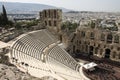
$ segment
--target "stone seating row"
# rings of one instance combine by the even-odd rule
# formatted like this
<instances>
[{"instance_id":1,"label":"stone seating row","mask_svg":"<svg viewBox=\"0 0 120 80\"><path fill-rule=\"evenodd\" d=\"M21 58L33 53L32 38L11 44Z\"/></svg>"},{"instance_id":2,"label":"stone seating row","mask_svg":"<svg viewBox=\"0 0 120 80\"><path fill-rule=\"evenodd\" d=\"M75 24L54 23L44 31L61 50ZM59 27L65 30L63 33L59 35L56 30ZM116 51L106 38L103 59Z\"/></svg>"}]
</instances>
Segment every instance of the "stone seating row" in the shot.
<instances>
[{"instance_id":1,"label":"stone seating row","mask_svg":"<svg viewBox=\"0 0 120 80\"><path fill-rule=\"evenodd\" d=\"M66 51L56 44L51 47L49 46L57 42L57 39L53 38L55 37L51 35L49 31L45 30L40 30L32 33L25 34L17 39L12 45L11 48L11 61L14 65L18 66L18 65L25 70L30 74L33 76L38 77L40 77L48 75L52 76L51 74L55 75L54 74L59 76L60 77L64 78L68 80L83 80L85 79L81 79L81 76L78 69L80 66L75 59L71 57ZM42 58L42 56L44 58L44 62ZM45 49L49 51L44 51Z\"/></svg>"}]
</instances>

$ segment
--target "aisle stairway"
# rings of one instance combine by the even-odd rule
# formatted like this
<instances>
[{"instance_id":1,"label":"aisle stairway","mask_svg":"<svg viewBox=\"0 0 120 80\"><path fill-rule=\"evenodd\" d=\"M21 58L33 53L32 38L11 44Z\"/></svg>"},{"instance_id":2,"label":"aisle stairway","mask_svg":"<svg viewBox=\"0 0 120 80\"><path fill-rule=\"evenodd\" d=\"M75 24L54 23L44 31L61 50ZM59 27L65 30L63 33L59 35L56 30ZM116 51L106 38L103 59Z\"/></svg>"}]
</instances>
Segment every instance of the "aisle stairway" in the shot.
<instances>
[{"instance_id":1,"label":"aisle stairway","mask_svg":"<svg viewBox=\"0 0 120 80\"><path fill-rule=\"evenodd\" d=\"M58 46L58 41L49 31L44 29L45 30L32 31L34 32L27 33L22 35L18 37L16 41L15 40L11 46L10 59L10 60L12 64L16 65L19 69L32 75L33 76L41 78L42 77L47 76L51 76L59 80L89 80L87 77L87 79L82 76L81 75L79 71L80 66L81 67L76 61L76 60L69 55L66 51Z\"/></svg>"}]
</instances>

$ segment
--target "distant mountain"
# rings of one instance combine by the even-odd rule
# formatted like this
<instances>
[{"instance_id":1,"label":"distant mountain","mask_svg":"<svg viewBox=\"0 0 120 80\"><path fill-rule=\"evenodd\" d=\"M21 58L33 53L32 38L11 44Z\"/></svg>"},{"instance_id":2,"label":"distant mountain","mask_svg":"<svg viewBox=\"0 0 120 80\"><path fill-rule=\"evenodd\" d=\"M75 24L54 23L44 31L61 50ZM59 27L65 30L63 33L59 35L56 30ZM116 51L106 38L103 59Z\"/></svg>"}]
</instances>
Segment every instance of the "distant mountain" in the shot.
<instances>
[{"instance_id":1,"label":"distant mountain","mask_svg":"<svg viewBox=\"0 0 120 80\"><path fill-rule=\"evenodd\" d=\"M11 2L0 2L0 13L2 10L2 4L4 4L6 9L9 14L13 13L12 14L20 13L24 13L37 14L38 12L43 10L44 9L57 9L60 7L51 6L42 4L38 4L32 3L34 4L30 3L25 3ZM63 10L63 12L67 12L71 10L63 8L62 8L59 8Z\"/></svg>"}]
</instances>

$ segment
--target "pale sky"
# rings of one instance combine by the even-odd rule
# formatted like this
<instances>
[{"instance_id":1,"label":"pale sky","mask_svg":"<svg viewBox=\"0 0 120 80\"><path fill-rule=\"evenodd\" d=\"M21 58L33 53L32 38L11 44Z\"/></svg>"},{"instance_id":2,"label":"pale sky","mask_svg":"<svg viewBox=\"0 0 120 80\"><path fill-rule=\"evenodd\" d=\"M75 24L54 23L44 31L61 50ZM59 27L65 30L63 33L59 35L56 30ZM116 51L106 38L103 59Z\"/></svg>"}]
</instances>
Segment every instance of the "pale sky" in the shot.
<instances>
[{"instance_id":1,"label":"pale sky","mask_svg":"<svg viewBox=\"0 0 120 80\"><path fill-rule=\"evenodd\" d=\"M37 3L50 5L59 7L63 7L69 9L83 11L106 11L113 12L111 11L120 12L120 0L0 0L0 1L9 2L16 2L31 3Z\"/></svg>"}]
</instances>

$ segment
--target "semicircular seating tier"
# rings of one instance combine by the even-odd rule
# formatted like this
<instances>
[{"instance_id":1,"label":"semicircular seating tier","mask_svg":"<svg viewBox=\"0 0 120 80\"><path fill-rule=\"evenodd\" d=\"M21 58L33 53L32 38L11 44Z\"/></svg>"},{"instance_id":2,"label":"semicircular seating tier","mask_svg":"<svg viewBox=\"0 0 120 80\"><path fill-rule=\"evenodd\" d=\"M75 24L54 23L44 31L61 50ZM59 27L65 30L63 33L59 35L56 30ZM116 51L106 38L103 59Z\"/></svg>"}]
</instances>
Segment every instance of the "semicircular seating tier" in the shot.
<instances>
[{"instance_id":1,"label":"semicircular seating tier","mask_svg":"<svg viewBox=\"0 0 120 80\"><path fill-rule=\"evenodd\" d=\"M51 76L59 80L89 80L89 79L84 77L80 74L79 70L81 66L77 63L75 59L70 56L64 49L59 46L58 45L59 42L48 30L44 29L43 30L33 31L22 35L18 37L16 41L15 40L11 46L10 58L10 62L16 66L22 71L26 72L32 75L33 76L41 78L42 77L47 76Z\"/></svg>"}]
</instances>

